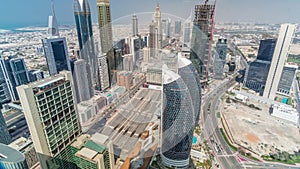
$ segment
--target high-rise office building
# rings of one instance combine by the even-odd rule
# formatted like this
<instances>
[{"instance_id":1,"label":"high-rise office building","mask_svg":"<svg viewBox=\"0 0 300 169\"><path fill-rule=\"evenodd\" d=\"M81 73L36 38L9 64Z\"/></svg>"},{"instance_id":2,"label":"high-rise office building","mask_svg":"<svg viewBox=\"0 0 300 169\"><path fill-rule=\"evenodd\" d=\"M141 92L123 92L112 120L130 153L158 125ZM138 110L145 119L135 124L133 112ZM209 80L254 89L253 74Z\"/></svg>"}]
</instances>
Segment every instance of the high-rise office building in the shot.
<instances>
[{"instance_id":1,"label":"high-rise office building","mask_svg":"<svg viewBox=\"0 0 300 169\"><path fill-rule=\"evenodd\" d=\"M60 38L59 35L59 30L54 10L53 0L52 2L52 16L49 16L48 27L48 37L42 40L44 51L47 62L48 70L50 75L54 75L59 73L60 71L67 70L71 70L69 57L68 54L68 50L67 45L66 38Z\"/></svg>"},{"instance_id":2,"label":"high-rise office building","mask_svg":"<svg viewBox=\"0 0 300 169\"><path fill-rule=\"evenodd\" d=\"M130 52L133 56L134 69L135 68L136 68L138 60L140 59L140 55L142 47L142 39L138 36L134 36L136 37L130 37Z\"/></svg>"},{"instance_id":3,"label":"high-rise office building","mask_svg":"<svg viewBox=\"0 0 300 169\"><path fill-rule=\"evenodd\" d=\"M12 139L11 141L11 137L8 131L8 130L5 120L1 111L0 109L0 143L4 144L8 144L11 143ZM1 108L2 108L2 104L0 107Z\"/></svg>"},{"instance_id":4,"label":"high-rise office building","mask_svg":"<svg viewBox=\"0 0 300 169\"><path fill-rule=\"evenodd\" d=\"M263 94L266 83L267 80L270 67L276 44L276 39L266 39L260 41L260 45L257 58L255 61L250 63L246 70L246 72L244 82L244 86L261 94L262 95Z\"/></svg>"},{"instance_id":5,"label":"high-rise office building","mask_svg":"<svg viewBox=\"0 0 300 169\"><path fill-rule=\"evenodd\" d=\"M214 63L215 63L214 68L214 78L217 79L223 79L224 67L226 62L227 48L227 39L221 38L220 38L217 43L216 46L216 53Z\"/></svg>"},{"instance_id":6,"label":"high-rise office building","mask_svg":"<svg viewBox=\"0 0 300 169\"><path fill-rule=\"evenodd\" d=\"M184 26L183 41L184 45L189 47L190 46L191 32L191 22L187 22L189 21L185 22Z\"/></svg>"},{"instance_id":7,"label":"high-rise office building","mask_svg":"<svg viewBox=\"0 0 300 169\"><path fill-rule=\"evenodd\" d=\"M48 38L42 39L43 44L49 72L50 75L54 75L59 73L60 71L64 71L64 70L68 71L71 70L70 60L69 59L67 45L66 38L62 37L64 38L56 37L57 38L50 37L52 38Z\"/></svg>"},{"instance_id":8,"label":"high-rise office building","mask_svg":"<svg viewBox=\"0 0 300 169\"><path fill-rule=\"evenodd\" d=\"M171 36L171 19L169 18L165 19L163 19L162 22L162 30L163 40L167 38L170 38Z\"/></svg>"},{"instance_id":9,"label":"high-rise office building","mask_svg":"<svg viewBox=\"0 0 300 169\"><path fill-rule=\"evenodd\" d=\"M138 19L136 15L133 15L132 20L132 35L134 36L138 36L139 32L138 34Z\"/></svg>"},{"instance_id":10,"label":"high-rise office building","mask_svg":"<svg viewBox=\"0 0 300 169\"><path fill-rule=\"evenodd\" d=\"M181 21L175 21L174 33L178 35L182 34L181 33L181 27L182 29Z\"/></svg>"},{"instance_id":11,"label":"high-rise office building","mask_svg":"<svg viewBox=\"0 0 300 169\"><path fill-rule=\"evenodd\" d=\"M148 41L149 53L150 57L155 57L156 53L156 50L157 46L156 48L157 43L156 34L157 30L156 32L155 24L153 23L152 22L149 26L149 36Z\"/></svg>"},{"instance_id":12,"label":"high-rise office building","mask_svg":"<svg viewBox=\"0 0 300 169\"><path fill-rule=\"evenodd\" d=\"M44 78L44 74L43 71L39 70L30 70L28 71L30 82L34 82L40 80Z\"/></svg>"},{"instance_id":13,"label":"high-rise office building","mask_svg":"<svg viewBox=\"0 0 300 169\"><path fill-rule=\"evenodd\" d=\"M24 155L18 151L4 144L1 144L0 142L0 168L3 169L28 169L28 168Z\"/></svg>"},{"instance_id":14,"label":"high-rise office building","mask_svg":"<svg viewBox=\"0 0 300 169\"><path fill-rule=\"evenodd\" d=\"M157 49L161 49L162 47L162 36L163 38L162 31L162 25L161 16L161 12L159 4L157 4L157 7L156 7L154 15L155 20L154 24L155 22L155 27L157 30L157 34L156 32L157 38L157 46L156 44Z\"/></svg>"},{"instance_id":15,"label":"high-rise office building","mask_svg":"<svg viewBox=\"0 0 300 169\"><path fill-rule=\"evenodd\" d=\"M29 79L28 72L25 63L24 59L10 56L11 57L0 58L1 66L3 69L3 73L7 84L11 99L16 102L19 98L16 88L16 87L20 85L29 83L30 80Z\"/></svg>"},{"instance_id":16,"label":"high-rise office building","mask_svg":"<svg viewBox=\"0 0 300 169\"><path fill-rule=\"evenodd\" d=\"M91 86L94 86L99 83L97 77L97 69L98 71L97 64L97 55L95 50L93 32L92 25L92 21L90 8L88 0L74 0L74 13L75 19L78 38L79 43L80 51L79 55L80 59L84 59L86 62L87 68L90 70L87 70L88 74L88 80L90 80L93 85Z\"/></svg>"},{"instance_id":17,"label":"high-rise office building","mask_svg":"<svg viewBox=\"0 0 300 169\"><path fill-rule=\"evenodd\" d=\"M169 167L187 167L189 164L189 158L191 150L195 120L195 116L193 107L193 103L188 87L184 81L181 76L170 70L165 64L162 71L163 77L163 92L164 96L162 102L162 122L161 126L162 130L161 143L161 151L160 153L163 164ZM182 67L186 67L185 65Z\"/></svg>"},{"instance_id":18,"label":"high-rise office building","mask_svg":"<svg viewBox=\"0 0 300 169\"><path fill-rule=\"evenodd\" d=\"M107 55L105 54L103 54L98 57L98 64L100 79L101 86L101 90L105 90L109 88L110 86L110 75L108 71L108 64Z\"/></svg>"},{"instance_id":19,"label":"high-rise office building","mask_svg":"<svg viewBox=\"0 0 300 169\"><path fill-rule=\"evenodd\" d=\"M149 54L150 51L148 47L142 49L143 53L143 62L148 63L150 62L150 52Z\"/></svg>"},{"instance_id":20,"label":"high-rise office building","mask_svg":"<svg viewBox=\"0 0 300 169\"><path fill-rule=\"evenodd\" d=\"M112 25L111 14L110 5L110 1L108 0L97 0L98 19L98 22L100 30L100 34L101 48L103 53L107 53L113 48L113 44Z\"/></svg>"},{"instance_id":21,"label":"high-rise office building","mask_svg":"<svg viewBox=\"0 0 300 169\"><path fill-rule=\"evenodd\" d=\"M7 72L5 64L3 60L2 56L0 56L0 102L1 104L6 103L11 101L11 99L13 99L12 95L13 91L11 91L9 78L7 76Z\"/></svg>"},{"instance_id":22,"label":"high-rise office building","mask_svg":"<svg viewBox=\"0 0 300 169\"><path fill-rule=\"evenodd\" d=\"M268 76L268 74L270 67L270 62L261 60L256 60L253 62L251 62L246 70L245 78L244 82L244 86L261 94L263 93Z\"/></svg>"},{"instance_id":23,"label":"high-rise office building","mask_svg":"<svg viewBox=\"0 0 300 169\"><path fill-rule=\"evenodd\" d=\"M263 96L270 99L274 100L278 87L279 83L286 60L288 56L289 49L293 39L294 34L296 29L296 25L290 24L282 24L281 27L279 34L274 52L272 59L271 66L268 74L268 78L266 84Z\"/></svg>"},{"instance_id":24,"label":"high-rise office building","mask_svg":"<svg viewBox=\"0 0 300 169\"><path fill-rule=\"evenodd\" d=\"M80 135L81 131L78 115L72 77L72 73L63 71L60 74L46 78L40 81L17 87L18 92L20 96L20 100L23 108L26 120L28 124L32 140L40 161L40 164L43 169L62 168L69 168L73 165L67 162L70 160L65 148L68 146Z\"/></svg>"},{"instance_id":25,"label":"high-rise office building","mask_svg":"<svg viewBox=\"0 0 300 169\"><path fill-rule=\"evenodd\" d=\"M72 74L73 76L75 91L76 93L77 103L88 100L92 97L92 94L90 90L91 86L91 84L89 84L89 80L86 78L88 77L87 73L89 73L85 70L87 70L86 63L83 59L80 59L74 62L74 69Z\"/></svg>"},{"instance_id":26,"label":"high-rise office building","mask_svg":"<svg viewBox=\"0 0 300 169\"><path fill-rule=\"evenodd\" d=\"M126 54L128 55L124 55L123 58L123 70L128 71L133 71L134 69L133 55L131 54Z\"/></svg>"},{"instance_id":27,"label":"high-rise office building","mask_svg":"<svg viewBox=\"0 0 300 169\"><path fill-rule=\"evenodd\" d=\"M260 43L258 54L256 59L258 60L267 61L271 62L272 60L275 48L277 39L263 39L265 40L261 40Z\"/></svg>"},{"instance_id":28,"label":"high-rise office building","mask_svg":"<svg viewBox=\"0 0 300 169\"><path fill-rule=\"evenodd\" d=\"M191 42L191 54L190 56L191 60L195 66L199 73L201 80L207 81L208 80L209 70L210 57L211 43L210 43L212 38L211 33L212 35L213 20L215 5L205 3L205 4L195 6L195 17L193 22L193 26Z\"/></svg>"},{"instance_id":29,"label":"high-rise office building","mask_svg":"<svg viewBox=\"0 0 300 169\"><path fill-rule=\"evenodd\" d=\"M277 93L282 94L280 95L290 96L290 94L292 86L293 83L296 78L298 67L297 65L288 64L284 66L278 86Z\"/></svg>"},{"instance_id":30,"label":"high-rise office building","mask_svg":"<svg viewBox=\"0 0 300 169\"><path fill-rule=\"evenodd\" d=\"M102 53L105 53L107 57L108 63L108 70L110 77L110 85L112 85L112 81L114 74L115 70L116 70L118 65L115 65L114 49L113 42L112 23L111 17L110 2L109 0L97 0L98 21L100 32L100 37L101 47Z\"/></svg>"},{"instance_id":31,"label":"high-rise office building","mask_svg":"<svg viewBox=\"0 0 300 169\"><path fill-rule=\"evenodd\" d=\"M195 122L195 126L198 125L199 117L200 117L201 99L201 86L200 81L197 70L195 68L191 61L186 58L180 54L179 53L178 64L178 73L182 78L184 82L185 82L187 86L192 100L194 113L195 117L194 116Z\"/></svg>"},{"instance_id":32,"label":"high-rise office building","mask_svg":"<svg viewBox=\"0 0 300 169\"><path fill-rule=\"evenodd\" d=\"M48 24L48 36L51 37L59 37L59 32L56 16L55 17L54 5L53 0L51 1L52 3L52 9L51 7L52 11L52 15L50 17L49 15Z\"/></svg>"}]
</instances>

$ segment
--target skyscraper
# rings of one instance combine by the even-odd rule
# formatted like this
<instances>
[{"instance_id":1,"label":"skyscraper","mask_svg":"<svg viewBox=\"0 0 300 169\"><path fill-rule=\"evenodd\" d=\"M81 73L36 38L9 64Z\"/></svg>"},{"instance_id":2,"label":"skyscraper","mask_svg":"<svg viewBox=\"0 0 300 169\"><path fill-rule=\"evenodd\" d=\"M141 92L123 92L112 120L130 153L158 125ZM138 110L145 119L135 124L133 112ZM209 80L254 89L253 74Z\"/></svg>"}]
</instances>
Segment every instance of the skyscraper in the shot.
<instances>
[{"instance_id":1,"label":"skyscraper","mask_svg":"<svg viewBox=\"0 0 300 169\"><path fill-rule=\"evenodd\" d=\"M9 80L6 75L6 68L1 55L0 56L0 102L1 104L6 103L10 101L11 101L12 97L11 98L12 92L9 87Z\"/></svg>"},{"instance_id":2,"label":"skyscraper","mask_svg":"<svg viewBox=\"0 0 300 169\"><path fill-rule=\"evenodd\" d=\"M263 39L265 40L261 40L260 43L258 54L256 59L259 60L261 60L271 62L272 60L275 48L277 39Z\"/></svg>"},{"instance_id":3,"label":"skyscraper","mask_svg":"<svg viewBox=\"0 0 300 169\"><path fill-rule=\"evenodd\" d=\"M20 100L24 111L25 117L29 127L34 146L39 157L41 167L44 169L60 168L69 168L71 164L68 163L69 157L66 151L66 147L69 145L80 135L81 131L78 115L76 104L76 100L74 94L74 90L72 78L72 73L63 71L60 74L46 78L40 81L26 85L19 86L17 89L20 96Z\"/></svg>"},{"instance_id":4,"label":"skyscraper","mask_svg":"<svg viewBox=\"0 0 300 169\"><path fill-rule=\"evenodd\" d=\"M165 64L162 71L163 77L163 92L164 96L162 101L163 105L162 114L162 122L161 126L162 130L161 143L161 151L160 153L163 164L169 167L187 167L189 164L189 159L192 143L195 120L195 116L194 112L193 103L188 87L184 81L181 76L170 70ZM182 68L186 66L185 64Z\"/></svg>"},{"instance_id":5,"label":"skyscraper","mask_svg":"<svg viewBox=\"0 0 300 169\"><path fill-rule=\"evenodd\" d=\"M212 35L213 20L215 5L205 3L205 4L195 6L195 17L193 22L193 26L191 44L191 57L190 55L191 60L194 64L199 73L201 80L207 81L208 80L209 70L210 57L211 43L212 38L211 33Z\"/></svg>"},{"instance_id":6,"label":"skyscraper","mask_svg":"<svg viewBox=\"0 0 300 169\"><path fill-rule=\"evenodd\" d=\"M99 84L97 77L97 55L95 52L94 40L93 36L92 21L89 3L88 4L88 0L74 0L74 13L75 19L78 38L80 50L80 54L79 55L80 59L84 59L86 61L87 69L91 70L87 70L88 74L88 80L91 80L92 86Z\"/></svg>"},{"instance_id":7,"label":"skyscraper","mask_svg":"<svg viewBox=\"0 0 300 169\"><path fill-rule=\"evenodd\" d=\"M110 79L109 75L110 77L108 70L107 72L108 68L107 54L103 54L98 57L98 64L100 79L101 86L101 90L105 90L109 88L110 86Z\"/></svg>"},{"instance_id":8,"label":"skyscraper","mask_svg":"<svg viewBox=\"0 0 300 169\"><path fill-rule=\"evenodd\" d=\"M282 24L281 27L279 35L277 41L274 53L272 59L272 61L267 80L263 96L270 99L274 100L278 87L279 83L282 73L284 65L288 56L289 49L293 39L294 34L296 29L296 25L290 24Z\"/></svg>"},{"instance_id":9,"label":"skyscraper","mask_svg":"<svg viewBox=\"0 0 300 169\"><path fill-rule=\"evenodd\" d=\"M97 0L98 16L98 22L100 30L100 34L101 48L103 53L108 53L113 47L113 41L112 28L112 24L110 6L110 1L108 0Z\"/></svg>"},{"instance_id":10,"label":"skyscraper","mask_svg":"<svg viewBox=\"0 0 300 169\"><path fill-rule=\"evenodd\" d=\"M161 16L161 12L159 4L158 3L154 14L155 22L155 26L157 30L157 40L156 38L157 42L157 49L161 49L162 47L162 25Z\"/></svg>"},{"instance_id":11,"label":"skyscraper","mask_svg":"<svg viewBox=\"0 0 300 169\"><path fill-rule=\"evenodd\" d=\"M75 91L76 93L77 103L88 100L92 97L92 94L90 92L90 87L91 87L87 78L88 77L87 75L86 62L82 59L80 59L74 62L74 64L73 76Z\"/></svg>"},{"instance_id":12,"label":"skyscraper","mask_svg":"<svg viewBox=\"0 0 300 169\"><path fill-rule=\"evenodd\" d=\"M262 95L263 94L267 79L271 63L275 48L276 44L276 39L266 39L260 41L260 45L257 58L255 61L250 63L246 70L246 72L244 82L244 86L261 94Z\"/></svg>"},{"instance_id":13,"label":"skyscraper","mask_svg":"<svg viewBox=\"0 0 300 169\"><path fill-rule=\"evenodd\" d=\"M3 69L3 74L5 78L8 89L12 100L15 101L19 99L16 87L20 85L29 83L30 82L27 69L25 63L24 59L10 56L10 57L1 58L0 60L2 69Z\"/></svg>"},{"instance_id":14,"label":"skyscraper","mask_svg":"<svg viewBox=\"0 0 300 169\"><path fill-rule=\"evenodd\" d=\"M132 20L132 29L133 33L132 31L133 36L138 36L139 32L138 34L138 19L136 15L133 15Z\"/></svg>"},{"instance_id":15,"label":"skyscraper","mask_svg":"<svg viewBox=\"0 0 300 169\"><path fill-rule=\"evenodd\" d=\"M54 5L53 0L51 1L52 9L51 7L52 11L52 15L50 17L49 15L48 26L48 36L51 37L59 37L59 31L57 22L54 9Z\"/></svg>"},{"instance_id":16,"label":"skyscraper","mask_svg":"<svg viewBox=\"0 0 300 169\"><path fill-rule=\"evenodd\" d=\"M215 63L214 68L214 74L215 74L214 78L219 79L223 79L224 67L226 62L227 48L227 39L221 38L220 38L217 43L216 46L216 54L214 62Z\"/></svg>"},{"instance_id":17,"label":"skyscraper","mask_svg":"<svg viewBox=\"0 0 300 169\"><path fill-rule=\"evenodd\" d=\"M299 66L291 64L288 64L284 66L283 70L278 86L277 93L282 94L280 95L290 96L290 94L292 86L293 83L296 78L297 71Z\"/></svg>"},{"instance_id":18,"label":"skyscraper","mask_svg":"<svg viewBox=\"0 0 300 169\"><path fill-rule=\"evenodd\" d=\"M4 144L8 145L7 144L11 143L12 139L11 141L11 137L8 131L8 130L5 120L1 111L0 109L0 143ZM2 104L0 107L2 110Z\"/></svg>"},{"instance_id":19,"label":"skyscraper","mask_svg":"<svg viewBox=\"0 0 300 169\"><path fill-rule=\"evenodd\" d=\"M154 22L153 24L152 22L149 26L149 36L148 41L149 53L150 57L154 57L156 54L156 41L157 43L156 36L156 31L157 33L155 26Z\"/></svg>"},{"instance_id":20,"label":"skyscraper","mask_svg":"<svg viewBox=\"0 0 300 169\"><path fill-rule=\"evenodd\" d=\"M180 54L179 53L178 62L178 73L182 78L184 82L185 82L187 86L192 100L194 113L195 117L194 116L195 122L195 126L197 125L199 120L201 107L201 86L200 81L197 70L195 68L191 61L186 58Z\"/></svg>"},{"instance_id":21,"label":"skyscraper","mask_svg":"<svg viewBox=\"0 0 300 169\"><path fill-rule=\"evenodd\" d=\"M71 70L69 58L68 54L68 50L66 40L66 38L60 38L59 35L59 30L55 14L53 0L52 3L52 14L49 18L48 23L48 37L44 39L42 39L43 46L49 72L50 75L54 75L59 73L60 71L67 70Z\"/></svg>"},{"instance_id":22,"label":"skyscraper","mask_svg":"<svg viewBox=\"0 0 300 169\"><path fill-rule=\"evenodd\" d=\"M110 76L109 79L110 85L112 85L112 81L114 73L114 72L117 68L118 65L115 65L114 51L113 42L112 23L111 16L110 5L110 1L108 0L97 0L98 21L100 32L100 38L101 46L101 50L103 54L106 54L108 62L108 71Z\"/></svg>"},{"instance_id":23,"label":"skyscraper","mask_svg":"<svg viewBox=\"0 0 300 169\"><path fill-rule=\"evenodd\" d=\"M67 70L65 71L71 70L70 59L69 61L68 51L67 47L66 38L55 37L48 38L42 39L43 44L49 72L50 75L54 75L59 73L61 71Z\"/></svg>"},{"instance_id":24,"label":"skyscraper","mask_svg":"<svg viewBox=\"0 0 300 169\"><path fill-rule=\"evenodd\" d=\"M181 21L175 21L175 25L174 29L175 27L174 33L179 35L181 33L181 29L182 25L181 26Z\"/></svg>"}]
</instances>

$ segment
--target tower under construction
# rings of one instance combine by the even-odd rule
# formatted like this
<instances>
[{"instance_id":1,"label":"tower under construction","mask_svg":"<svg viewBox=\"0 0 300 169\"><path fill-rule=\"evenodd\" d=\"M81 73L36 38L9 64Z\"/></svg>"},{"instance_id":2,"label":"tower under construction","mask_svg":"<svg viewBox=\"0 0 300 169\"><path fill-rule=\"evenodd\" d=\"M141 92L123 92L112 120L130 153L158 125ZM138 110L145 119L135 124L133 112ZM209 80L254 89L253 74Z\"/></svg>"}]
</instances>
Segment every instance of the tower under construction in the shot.
<instances>
[{"instance_id":1,"label":"tower under construction","mask_svg":"<svg viewBox=\"0 0 300 169\"><path fill-rule=\"evenodd\" d=\"M191 58L190 58L193 63L198 71L202 83L206 88L206 84L208 80L208 76L211 68L210 67L210 62L211 48L212 40L213 36L212 36L214 24L214 14L216 1L212 4L208 3L208 0L206 0L204 4L198 5L195 6L195 17L193 23L193 28L191 46Z\"/></svg>"}]
</instances>

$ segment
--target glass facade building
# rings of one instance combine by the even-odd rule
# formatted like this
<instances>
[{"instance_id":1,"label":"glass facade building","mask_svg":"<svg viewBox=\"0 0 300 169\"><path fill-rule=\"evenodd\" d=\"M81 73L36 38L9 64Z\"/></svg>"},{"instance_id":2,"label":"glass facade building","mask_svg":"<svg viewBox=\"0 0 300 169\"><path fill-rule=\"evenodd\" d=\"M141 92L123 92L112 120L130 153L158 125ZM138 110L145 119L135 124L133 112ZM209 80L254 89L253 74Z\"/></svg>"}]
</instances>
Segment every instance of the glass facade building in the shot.
<instances>
[{"instance_id":1,"label":"glass facade building","mask_svg":"<svg viewBox=\"0 0 300 169\"><path fill-rule=\"evenodd\" d=\"M2 113L0 109L0 143L7 144L11 143L12 140L8 130L7 125L4 118ZM1 110L2 108L2 106L0 106ZM0 153L1 155L1 151Z\"/></svg>"},{"instance_id":2,"label":"glass facade building","mask_svg":"<svg viewBox=\"0 0 300 169\"><path fill-rule=\"evenodd\" d=\"M50 75L54 75L57 74L62 71L67 70L71 70L70 59L69 61L68 51L67 47L66 38L47 38L42 40L44 48L46 58L49 72Z\"/></svg>"},{"instance_id":3,"label":"glass facade building","mask_svg":"<svg viewBox=\"0 0 300 169\"><path fill-rule=\"evenodd\" d=\"M189 159L192 143L194 127L194 114L192 98L191 98L189 90L183 79L179 75L168 69L165 64L163 67L163 95L162 120L162 124L161 149L161 157L163 164L169 167L185 167L189 165Z\"/></svg>"},{"instance_id":4,"label":"glass facade building","mask_svg":"<svg viewBox=\"0 0 300 169\"><path fill-rule=\"evenodd\" d=\"M217 79L223 79L224 67L226 62L227 48L227 39L224 39L220 38L217 43L216 46L216 52L214 66L214 72L215 76L213 76Z\"/></svg>"},{"instance_id":5,"label":"glass facade building","mask_svg":"<svg viewBox=\"0 0 300 169\"><path fill-rule=\"evenodd\" d=\"M275 49L276 43L277 40L275 39L264 39L266 40L261 40L260 43L259 49L257 57L258 60L268 61L271 62L272 60L273 54Z\"/></svg>"},{"instance_id":6,"label":"glass facade building","mask_svg":"<svg viewBox=\"0 0 300 169\"><path fill-rule=\"evenodd\" d=\"M97 56L95 48L93 33L92 25L92 21L89 3L88 0L74 0L74 12L76 27L78 38L79 45L80 49L80 59L84 59L89 70L87 70L88 74L88 78L91 82L90 83L94 85L96 85L100 84L99 80L97 77L98 73L97 64Z\"/></svg>"},{"instance_id":7,"label":"glass facade building","mask_svg":"<svg viewBox=\"0 0 300 169\"><path fill-rule=\"evenodd\" d=\"M24 155L18 151L4 144L1 144L0 142L0 169L28 169L28 164L27 166L26 160Z\"/></svg>"},{"instance_id":8,"label":"glass facade building","mask_svg":"<svg viewBox=\"0 0 300 169\"><path fill-rule=\"evenodd\" d=\"M193 64L187 59L182 56L179 56L178 65L178 73L182 78L184 82L185 82L187 86L192 100L194 112L195 118L194 116L195 125L195 127L198 123L200 115L201 101L201 86L200 81L197 70L195 68Z\"/></svg>"},{"instance_id":9,"label":"glass facade building","mask_svg":"<svg viewBox=\"0 0 300 169\"><path fill-rule=\"evenodd\" d=\"M290 92L292 87L292 85L296 77L296 73L298 69L298 66L294 65L286 65L283 69L283 70L279 83L277 92L284 95L289 96L290 96Z\"/></svg>"},{"instance_id":10,"label":"glass facade building","mask_svg":"<svg viewBox=\"0 0 300 169\"><path fill-rule=\"evenodd\" d=\"M195 67L199 73L201 79L203 80L207 80L209 72L209 68L207 67L210 62L209 50L211 49L210 42L211 38L212 19L215 6L216 5L205 4L203 5L196 5L195 8L195 17L193 23L192 35L191 44L191 54L190 56L191 60L195 66Z\"/></svg>"},{"instance_id":11,"label":"glass facade building","mask_svg":"<svg viewBox=\"0 0 300 169\"><path fill-rule=\"evenodd\" d=\"M257 58L254 62L250 63L249 66L246 71L244 83L244 86L261 94L262 95L264 91L269 72L271 64L272 59L274 52L276 44L277 39L266 39L260 41L260 45Z\"/></svg>"},{"instance_id":12,"label":"glass facade building","mask_svg":"<svg viewBox=\"0 0 300 169\"><path fill-rule=\"evenodd\" d=\"M3 59L0 55L0 102L1 104L10 102L12 98L11 97L11 91L9 87L9 80L7 76L6 66L5 65L3 61Z\"/></svg>"},{"instance_id":13,"label":"glass facade building","mask_svg":"<svg viewBox=\"0 0 300 169\"><path fill-rule=\"evenodd\" d=\"M251 63L250 63L248 68L246 71L244 86L261 94L263 93L266 81L267 80L270 67L270 62L266 61L257 60Z\"/></svg>"}]
</instances>

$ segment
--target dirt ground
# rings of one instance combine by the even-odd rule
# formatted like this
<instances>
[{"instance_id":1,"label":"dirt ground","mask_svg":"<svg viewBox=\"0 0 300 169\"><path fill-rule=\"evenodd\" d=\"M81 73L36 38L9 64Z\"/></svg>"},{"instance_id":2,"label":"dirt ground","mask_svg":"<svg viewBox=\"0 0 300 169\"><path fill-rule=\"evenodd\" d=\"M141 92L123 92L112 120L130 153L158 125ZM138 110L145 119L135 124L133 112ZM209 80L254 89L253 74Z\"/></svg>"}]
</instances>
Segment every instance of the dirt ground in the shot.
<instances>
[{"instance_id":1,"label":"dirt ground","mask_svg":"<svg viewBox=\"0 0 300 169\"><path fill-rule=\"evenodd\" d=\"M230 131L234 138L236 143L248 148L261 155L268 154L271 152L282 151L292 152L300 149L300 134L299 130L296 126L291 123L269 115L269 105L267 105L253 101L247 103L248 105L252 103L263 110L256 110L252 109L245 105L238 103L232 103L228 104L224 102L224 109L222 113L228 125L229 125Z\"/></svg>"}]
</instances>

